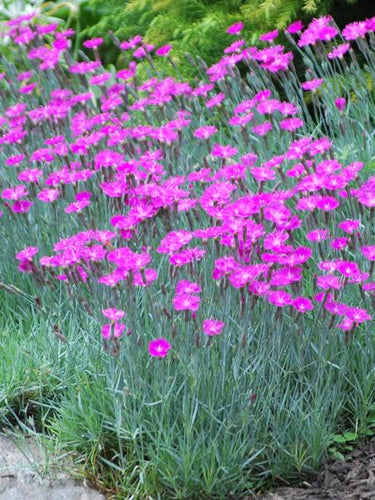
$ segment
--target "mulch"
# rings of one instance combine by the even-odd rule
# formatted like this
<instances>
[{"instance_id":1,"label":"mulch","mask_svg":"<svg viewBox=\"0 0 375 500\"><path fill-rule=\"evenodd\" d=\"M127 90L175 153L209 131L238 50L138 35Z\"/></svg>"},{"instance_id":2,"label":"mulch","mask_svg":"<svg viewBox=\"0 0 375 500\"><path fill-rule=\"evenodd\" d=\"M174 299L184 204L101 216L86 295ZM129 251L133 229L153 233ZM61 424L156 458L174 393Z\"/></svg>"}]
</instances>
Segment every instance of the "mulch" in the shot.
<instances>
[{"instance_id":1,"label":"mulch","mask_svg":"<svg viewBox=\"0 0 375 500\"><path fill-rule=\"evenodd\" d=\"M375 500L375 438L369 442L354 449L345 460L333 460L327 461L323 468L310 484L305 486L281 488L258 497L258 500Z\"/></svg>"}]
</instances>

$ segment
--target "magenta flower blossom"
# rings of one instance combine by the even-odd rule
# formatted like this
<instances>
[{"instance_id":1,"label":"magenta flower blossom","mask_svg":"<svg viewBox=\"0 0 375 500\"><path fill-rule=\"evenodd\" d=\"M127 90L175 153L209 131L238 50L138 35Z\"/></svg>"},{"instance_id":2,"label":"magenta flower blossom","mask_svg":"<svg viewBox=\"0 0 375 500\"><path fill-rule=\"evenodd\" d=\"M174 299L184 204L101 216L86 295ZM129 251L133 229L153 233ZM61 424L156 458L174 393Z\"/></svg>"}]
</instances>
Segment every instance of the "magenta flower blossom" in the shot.
<instances>
[{"instance_id":1,"label":"magenta flower blossom","mask_svg":"<svg viewBox=\"0 0 375 500\"><path fill-rule=\"evenodd\" d=\"M360 273L360 270L357 263L356 262L344 261L337 261L336 266L337 271L339 272L346 277L351 277Z\"/></svg>"},{"instance_id":2,"label":"magenta flower blossom","mask_svg":"<svg viewBox=\"0 0 375 500\"><path fill-rule=\"evenodd\" d=\"M362 254L370 261L375 261L375 246L373 245L371 246L364 246L360 248Z\"/></svg>"},{"instance_id":3,"label":"magenta flower blossom","mask_svg":"<svg viewBox=\"0 0 375 500\"><path fill-rule=\"evenodd\" d=\"M346 313L346 317L355 323L358 324L362 323L362 322L371 320L372 318L365 309L360 308L356 307L348 307Z\"/></svg>"},{"instance_id":4,"label":"magenta flower blossom","mask_svg":"<svg viewBox=\"0 0 375 500\"><path fill-rule=\"evenodd\" d=\"M94 38L89 40L85 40L87 41L83 42L83 45L85 48L96 49L101 45L102 45L103 41L104 41L103 38L99 37L98 38Z\"/></svg>"},{"instance_id":5,"label":"magenta flower blossom","mask_svg":"<svg viewBox=\"0 0 375 500\"><path fill-rule=\"evenodd\" d=\"M314 91L322 85L324 80L325 79L322 78L318 79L313 79L302 83L301 86L302 89L308 91Z\"/></svg>"},{"instance_id":6,"label":"magenta flower blossom","mask_svg":"<svg viewBox=\"0 0 375 500\"><path fill-rule=\"evenodd\" d=\"M38 199L46 203L50 203L57 200L59 197L59 190L57 189L44 189L38 193L37 196Z\"/></svg>"},{"instance_id":7,"label":"magenta flower blossom","mask_svg":"<svg viewBox=\"0 0 375 500\"><path fill-rule=\"evenodd\" d=\"M291 295L288 293L284 291L272 291L268 293L267 298L269 302L277 307L285 307L294 303Z\"/></svg>"},{"instance_id":8,"label":"magenta flower blossom","mask_svg":"<svg viewBox=\"0 0 375 500\"><path fill-rule=\"evenodd\" d=\"M339 328L343 330L344 331L348 331L352 330L353 326L353 321L350 319L346 317L336 326Z\"/></svg>"},{"instance_id":9,"label":"magenta flower blossom","mask_svg":"<svg viewBox=\"0 0 375 500\"><path fill-rule=\"evenodd\" d=\"M292 305L298 312L303 313L314 309L314 307L310 299L300 296L294 299Z\"/></svg>"},{"instance_id":10,"label":"magenta flower blossom","mask_svg":"<svg viewBox=\"0 0 375 500\"><path fill-rule=\"evenodd\" d=\"M340 97L335 99L335 105L338 110L342 112L345 108L346 104L346 99L342 97Z\"/></svg>"},{"instance_id":11,"label":"magenta flower blossom","mask_svg":"<svg viewBox=\"0 0 375 500\"><path fill-rule=\"evenodd\" d=\"M112 339L111 338L113 334L114 339L115 338L121 337L126 327L126 325L122 323L114 322L116 323L109 323L102 325L102 338L106 340Z\"/></svg>"},{"instance_id":12,"label":"magenta flower blossom","mask_svg":"<svg viewBox=\"0 0 375 500\"><path fill-rule=\"evenodd\" d=\"M304 121L297 117L293 117L295 118L287 118L281 121L280 124L280 128L288 131L293 132L304 125Z\"/></svg>"},{"instance_id":13,"label":"magenta flower blossom","mask_svg":"<svg viewBox=\"0 0 375 500\"><path fill-rule=\"evenodd\" d=\"M262 137L263 136L265 136L273 127L272 128L272 123L269 121L265 121L260 124L253 127L252 130L254 133Z\"/></svg>"},{"instance_id":14,"label":"magenta flower blossom","mask_svg":"<svg viewBox=\"0 0 375 500\"><path fill-rule=\"evenodd\" d=\"M160 57L163 57L168 55L172 49L172 46L169 44L168 44L161 47L155 51L155 54Z\"/></svg>"},{"instance_id":15,"label":"magenta flower blossom","mask_svg":"<svg viewBox=\"0 0 375 500\"><path fill-rule=\"evenodd\" d=\"M215 143L211 152L212 156L217 157L225 158L229 158L237 154L238 150L238 149L230 145L224 145Z\"/></svg>"},{"instance_id":16,"label":"magenta flower blossom","mask_svg":"<svg viewBox=\"0 0 375 500\"><path fill-rule=\"evenodd\" d=\"M331 248L332 248L339 251L343 250L347 247L349 243L349 239L345 237L340 237L342 238L337 238L333 239L330 243Z\"/></svg>"},{"instance_id":17,"label":"magenta flower blossom","mask_svg":"<svg viewBox=\"0 0 375 500\"><path fill-rule=\"evenodd\" d=\"M153 340L149 342L148 347L149 354L153 357L166 357L172 346L171 345L165 338L159 338Z\"/></svg>"},{"instance_id":18,"label":"magenta flower blossom","mask_svg":"<svg viewBox=\"0 0 375 500\"><path fill-rule=\"evenodd\" d=\"M225 256L227 257L222 257L215 260L215 266L213 272L213 279L217 280L228 275L233 271L239 266L239 263L233 258L235 257Z\"/></svg>"},{"instance_id":19,"label":"magenta flower blossom","mask_svg":"<svg viewBox=\"0 0 375 500\"><path fill-rule=\"evenodd\" d=\"M320 210L327 212L334 210L339 206L339 203L337 199L331 196L325 196L317 199L316 203L316 207Z\"/></svg>"},{"instance_id":20,"label":"magenta flower blossom","mask_svg":"<svg viewBox=\"0 0 375 500\"><path fill-rule=\"evenodd\" d=\"M357 22L349 23L342 31L342 35L344 39L349 40L355 40L358 38L364 38L368 31L368 29L365 21L361 21Z\"/></svg>"},{"instance_id":21,"label":"magenta flower blossom","mask_svg":"<svg viewBox=\"0 0 375 500\"><path fill-rule=\"evenodd\" d=\"M158 275L157 270L151 268L147 268L143 270L145 271L136 271L134 274L133 280L133 284L134 286L145 287L149 286L152 283L157 279Z\"/></svg>"},{"instance_id":22,"label":"magenta flower blossom","mask_svg":"<svg viewBox=\"0 0 375 500\"><path fill-rule=\"evenodd\" d=\"M220 106L221 104L225 99L225 94L223 93L219 93L217 94L206 101L205 106L209 109L211 108Z\"/></svg>"},{"instance_id":23,"label":"magenta flower blossom","mask_svg":"<svg viewBox=\"0 0 375 500\"><path fill-rule=\"evenodd\" d=\"M329 234L329 230L323 229L316 229L307 233L306 238L310 241L319 243L320 242L324 240L329 239L330 235Z\"/></svg>"},{"instance_id":24,"label":"magenta flower blossom","mask_svg":"<svg viewBox=\"0 0 375 500\"><path fill-rule=\"evenodd\" d=\"M19 181L27 182L31 182L38 183L38 182L43 175L43 171L39 169L35 168L33 169L26 169L20 172L17 177Z\"/></svg>"},{"instance_id":25,"label":"magenta flower blossom","mask_svg":"<svg viewBox=\"0 0 375 500\"><path fill-rule=\"evenodd\" d=\"M277 286L281 287L286 286L292 283L301 281L302 277L302 267L297 267L285 266L287 267L282 267L273 271L272 274L270 284L273 286Z\"/></svg>"},{"instance_id":26,"label":"magenta flower blossom","mask_svg":"<svg viewBox=\"0 0 375 500\"><path fill-rule=\"evenodd\" d=\"M244 23L242 22L236 22L227 28L227 33L232 35L236 35L240 34L244 27Z\"/></svg>"},{"instance_id":27,"label":"magenta flower blossom","mask_svg":"<svg viewBox=\"0 0 375 500\"><path fill-rule=\"evenodd\" d=\"M123 42L120 44L120 48L123 50L127 50L136 48L136 46L142 41L142 37L141 35L137 35L127 41Z\"/></svg>"},{"instance_id":28,"label":"magenta flower blossom","mask_svg":"<svg viewBox=\"0 0 375 500\"><path fill-rule=\"evenodd\" d=\"M18 200L28 195L29 194L25 186L23 185L18 185L12 188L8 188L2 191L1 196L3 199L12 200Z\"/></svg>"},{"instance_id":29,"label":"magenta flower blossom","mask_svg":"<svg viewBox=\"0 0 375 500\"><path fill-rule=\"evenodd\" d=\"M64 210L64 212L68 214L73 213L79 213L86 207L90 205L90 201L86 199L87 200L83 200L70 203Z\"/></svg>"},{"instance_id":30,"label":"magenta flower blossom","mask_svg":"<svg viewBox=\"0 0 375 500\"><path fill-rule=\"evenodd\" d=\"M89 81L90 85L101 85L108 81L111 78L112 74L108 72L106 73L102 73L98 75L92 77Z\"/></svg>"},{"instance_id":31,"label":"magenta flower blossom","mask_svg":"<svg viewBox=\"0 0 375 500\"><path fill-rule=\"evenodd\" d=\"M224 49L224 53L226 54L230 54L235 52L239 52L241 48L242 47L244 46L246 42L242 39L243 40L237 40L235 41L229 46Z\"/></svg>"},{"instance_id":32,"label":"magenta flower blossom","mask_svg":"<svg viewBox=\"0 0 375 500\"><path fill-rule=\"evenodd\" d=\"M349 220L351 219L340 222L338 225L338 228L349 234L352 234L359 228L360 222L359 220Z\"/></svg>"},{"instance_id":33,"label":"magenta flower blossom","mask_svg":"<svg viewBox=\"0 0 375 500\"><path fill-rule=\"evenodd\" d=\"M106 317L112 321L117 321L125 316L125 312L122 310L121 310L114 308L110 308L108 309L102 310L102 314Z\"/></svg>"},{"instance_id":34,"label":"magenta flower blossom","mask_svg":"<svg viewBox=\"0 0 375 500\"><path fill-rule=\"evenodd\" d=\"M208 139L209 137L217 132L217 128L214 126L203 126L201 127L200 127L193 132L194 137L196 137L202 139Z\"/></svg>"},{"instance_id":35,"label":"magenta flower blossom","mask_svg":"<svg viewBox=\"0 0 375 500\"><path fill-rule=\"evenodd\" d=\"M277 39L278 34L278 30L274 30L263 34L259 36L259 40L263 41L272 42L273 42L276 37Z\"/></svg>"},{"instance_id":36,"label":"magenta flower blossom","mask_svg":"<svg viewBox=\"0 0 375 500\"><path fill-rule=\"evenodd\" d=\"M325 290L332 290L330 289L338 290L342 288L343 284L337 276L329 275L325 276L318 276L316 281L318 288L321 288Z\"/></svg>"},{"instance_id":37,"label":"magenta flower blossom","mask_svg":"<svg viewBox=\"0 0 375 500\"><path fill-rule=\"evenodd\" d=\"M33 202L26 200L16 200L11 207L11 210L15 213L28 213L30 210L33 204Z\"/></svg>"},{"instance_id":38,"label":"magenta flower blossom","mask_svg":"<svg viewBox=\"0 0 375 500\"><path fill-rule=\"evenodd\" d=\"M16 254L16 259L19 260L23 260L32 261L32 260L35 254L39 252L39 248L37 247L28 247Z\"/></svg>"},{"instance_id":39,"label":"magenta flower blossom","mask_svg":"<svg viewBox=\"0 0 375 500\"><path fill-rule=\"evenodd\" d=\"M9 166L17 166L25 159L25 155L21 154L19 155L15 155L7 158L5 163Z\"/></svg>"},{"instance_id":40,"label":"magenta flower blossom","mask_svg":"<svg viewBox=\"0 0 375 500\"><path fill-rule=\"evenodd\" d=\"M204 334L208 336L213 336L221 334L225 324L223 321L211 319L205 319L207 320L203 320L202 329Z\"/></svg>"},{"instance_id":41,"label":"magenta flower blossom","mask_svg":"<svg viewBox=\"0 0 375 500\"><path fill-rule=\"evenodd\" d=\"M200 297L195 295L191 295L186 293L180 293L174 296L173 303L174 309L177 311L189 310L194 311L194 312L198 310L200 305Z\"/></svg>"},{"instance_id":42,"label":"magenta flower blossom","mask_svg":"<svg viewBox=\"0 0 375 500\"><path fill-rule=\"evenodd\" d=\"M295 34L300 32L303 28L303 24L301 20L297 20L290 24L286 29L287 32L291 34Z\"/></svg>"},{"instance_id":43,"label":"magenta flower blossom","mask_svg":"<svg viewBox=\"0 0 375 500\"><path fill-rule=\"evenodd\" d=\"M181 280L177 283L176 288L176 295L183 294L196 294L201 292L201 288L199 284L188 280Z\"/></svg>"},{"instance_id":44,"label":"magenta flower blossom","mask_svg":"<svg viewBox=\"0 0 375 500\"><path fill-rule=\"evenodd\" d=\"M335 47L332 51L327 54L328 59L332 59L330 60L337 58L342 59L345 53L349 51L350 47L350 44L348 43L344 43Z\"/></svg>"}]
</instances>

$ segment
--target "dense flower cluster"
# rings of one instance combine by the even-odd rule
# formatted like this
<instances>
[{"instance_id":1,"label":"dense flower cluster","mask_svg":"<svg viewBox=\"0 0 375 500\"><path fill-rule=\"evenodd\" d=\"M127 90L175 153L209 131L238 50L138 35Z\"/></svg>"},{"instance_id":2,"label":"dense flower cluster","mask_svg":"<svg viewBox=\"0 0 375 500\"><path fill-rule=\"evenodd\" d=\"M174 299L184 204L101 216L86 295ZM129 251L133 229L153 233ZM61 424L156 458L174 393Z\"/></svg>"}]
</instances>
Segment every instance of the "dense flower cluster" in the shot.
<instances>
[{"instance_id":1,"label":"dense flower cluster","mask_svg":"<svg viewBox=\"0 0 375 500\"><path fill-rule=\"evenodd\" d=\"M136 37L120 44L122 50L133 53L129 66L114 74L103 69L97 50L104 40L100 38L84 41L84 46L95 54L95 61L72 61L69 55L71 30L59 32L57 25L39 26L29 16L8 22L8 36L27 53L29 66L18 73L15 81L7 71L1 74L1 91L10 98L0 117L0 144L4 158L2 180L3 225L10 224L14 217L29 225L39 213L61 212L77 230L55 242L48 255L36 257L40 248L27 241L16 255L20 272L32 274L45 287L57 280L64 282L70 295L97 283L112 290L112 300L102 312L109 321L101 327L104 341L120 338L128 328L121 321L125 315L120 290L148 289L163 290L164 303L156 305L173 324L182 310L186 321L195 321L206 297L205 280L209 279L224 303L229 292L237 294L241 318L248 307L274 307L278 321L285 310L301 318L310 314L351 333L360 324L371 319L365 302L374 291L373 275L375 247L365 225L371 223L375 206L375 176L363 182L360 175L364 165L360 162L343 163L336 158L330 138L311 135L299 103L280 99L273 88L248 89L240 96L232 97L229 82L237 78L237 64L246 64L254 74L278 74L282 80L291 70L294 55L276 42L277 30L261 36L266 48L249 47L244 40L234 40L219 62L206 70L208 81L193 85L170 78L152 78L141 83L137 79L137 61L173 54L171 46L155 48ZM327 64L350 51L350 41L360 38L364 44L375 28L375 19L346 26L341 36L330 17L314 20L305 30L298 20L286 30L299 47L326 43ZM225 323L205 307L201 317L203 334L212 337L222 333ZM316 99L326 80L314 74L299 86ZM161 337L148 344L151 356L165 357L172 345ZM338 116L345 110L348 96L331 96ZM170 297L160 277L166 267L175 294ZM227 29L232 36L240 35L244 25L238 22ZM281 137L276 152L268 147L271 136ZM193 164L187 152L199 148L198 163ZM43 88L42 81L50 77L52 89ZM97 227L96 214L104 221L102 229ZM222 121L210 120L213 110Z\"/></svg>"}]
</instances>

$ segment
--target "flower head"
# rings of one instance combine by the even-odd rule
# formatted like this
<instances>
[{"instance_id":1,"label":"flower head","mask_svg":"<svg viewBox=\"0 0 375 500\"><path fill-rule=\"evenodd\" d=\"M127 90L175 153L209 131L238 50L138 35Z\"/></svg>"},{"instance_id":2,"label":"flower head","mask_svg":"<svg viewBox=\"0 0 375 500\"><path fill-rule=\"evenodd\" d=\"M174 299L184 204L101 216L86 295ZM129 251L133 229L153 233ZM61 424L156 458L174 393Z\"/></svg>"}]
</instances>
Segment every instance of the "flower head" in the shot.
<instances>
[{"instance_id":1,"label":"flower head","mask_svg":"<svg viewBox=\"0 0 375 500\"><path fill-rule=\"evenodd\" d=\"M221 334L225 324L223 321L211 319L207 319L205 320L204 320L202 325L203 331L203 333L209 336L212 336Z\"/></svg>"},{"instance_id":2,"label":"flower head","mask_svg":"<svg viewBox=\"0 0 375 500\"><path fill-rule=\"evenodd\" d=\"M153 357L166 357L168 353L171 348L171 344L164 338L159 338L153 340L149 342L148 347L149 354Z\"/></svg>"}]
</instances>

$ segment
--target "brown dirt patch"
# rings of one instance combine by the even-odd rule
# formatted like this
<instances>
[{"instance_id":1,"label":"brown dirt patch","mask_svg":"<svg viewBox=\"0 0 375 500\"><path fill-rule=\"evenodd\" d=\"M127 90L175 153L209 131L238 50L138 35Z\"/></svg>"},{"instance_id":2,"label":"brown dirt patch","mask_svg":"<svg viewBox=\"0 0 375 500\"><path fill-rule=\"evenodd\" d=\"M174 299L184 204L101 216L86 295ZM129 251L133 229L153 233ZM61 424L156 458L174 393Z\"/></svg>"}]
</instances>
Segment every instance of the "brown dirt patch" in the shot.
<instances>
[{"instance_id":1,"label":"brown dirt patch","mask_svg":"<svg viewBox=\"0 0 375 500\"><path fill-rule=\"evenodd\" d=\"M277 490L258 497L259 500L375 500L375 439L364 445L359 446L350 452L350 456L345 460L335 460L327 461L323 469L311 483L309 487L302 486L293 488L281 488Z\"/></svg>"}]
</instances>

